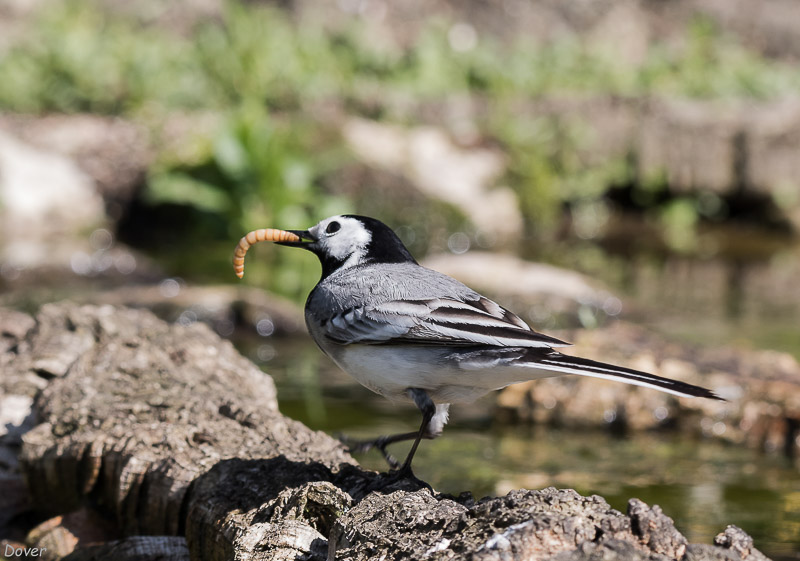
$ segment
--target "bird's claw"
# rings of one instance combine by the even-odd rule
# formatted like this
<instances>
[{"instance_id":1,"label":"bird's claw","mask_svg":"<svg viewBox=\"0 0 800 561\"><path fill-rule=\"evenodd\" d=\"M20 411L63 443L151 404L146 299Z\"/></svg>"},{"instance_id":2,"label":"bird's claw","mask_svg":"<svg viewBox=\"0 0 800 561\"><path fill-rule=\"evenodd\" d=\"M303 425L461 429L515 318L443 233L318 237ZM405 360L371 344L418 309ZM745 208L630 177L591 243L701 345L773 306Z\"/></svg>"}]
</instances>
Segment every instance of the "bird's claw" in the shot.
<instances>
[{"instance_id":1,"label":"bird's claw","mask_svg":"<svg viewBox=\"0 0 800 561\"><path fill-rule=\"evenodd\" d=\"M412 471L410 466L403 466L403 467L391 469L386 476L388 480L386 485L400 481L410 481L421 488L427 488L433 496L435 492L431 485L417 477Z\"/></svg>"},{"instance_id":2,"label":"bird's claw","mask_svg":"<svg viewBox=\"0 0 800 561\"><path fill-rule=\"evenodd\" d=\"M391 470L397 470L401 464L397 459L386 450L386 446L388 445L387 438L383 436L372 440L360 440L354 439L345 435L338 435L339 441L346 445L350 453L362 453L367 452L373 448L378 450L385 459Z\"/></svg>"}]
</instances>

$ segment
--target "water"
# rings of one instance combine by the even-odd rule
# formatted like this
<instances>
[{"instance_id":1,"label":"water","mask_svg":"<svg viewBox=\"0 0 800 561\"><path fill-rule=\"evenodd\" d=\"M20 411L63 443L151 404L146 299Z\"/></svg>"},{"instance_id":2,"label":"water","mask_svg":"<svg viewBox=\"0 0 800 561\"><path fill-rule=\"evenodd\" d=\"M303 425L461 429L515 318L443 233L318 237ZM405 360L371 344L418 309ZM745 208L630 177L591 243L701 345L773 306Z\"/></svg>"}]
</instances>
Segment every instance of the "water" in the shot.
<instances>
[{"instance_id":1,"label":"water","mask_svg":"<svg viewBox=\"0 0 800 561\"><path fill-rule=\"evenodd\" d=\"M531 256L579 271L602 281L618 294L624 303L623 316L627 319L653 329L673 339L695 343L786 351L800 359L800 290L796 284L800 274L800 241L791 238L767 239L752 232L730 228L720 228L707 233L693 254L679 254L654 247L634 232L601 248L592 243L571 243L551 248L546 256Z\"/></svg>"},{"instance_id":2,"label":"water","mask_svg":"<svg viewBox=\"0 0 800 561\"><path fill-rule=\"evenodd\" d=\"M612 507L624 512L629 498L637 497L651 505L659 504L691 542L708 543L729 524L739 525L753 537L757 547L775 560L800 560L800 469L786 458L709 439L697 440L674 433L639 433L620 438L604 431L571 431L542 427L497 425L491 418L491 395L472 406L454 406L451 421L440 439L423 442L414 460L415 472L437 490L455 495L470 490L476 497L501 495L518 488L564 487L605 497ZM261 339L240 342L240 348L275 378L281 411L315 429L362 438L417 429L420 418L414 406L395 405L361 387L329 362L308 339L297 341ZM364 467L384 471L387 465L376 451L356 457ZM409 447L399 444L390 449L401 460Z\"/></svg>"}]
</instances>

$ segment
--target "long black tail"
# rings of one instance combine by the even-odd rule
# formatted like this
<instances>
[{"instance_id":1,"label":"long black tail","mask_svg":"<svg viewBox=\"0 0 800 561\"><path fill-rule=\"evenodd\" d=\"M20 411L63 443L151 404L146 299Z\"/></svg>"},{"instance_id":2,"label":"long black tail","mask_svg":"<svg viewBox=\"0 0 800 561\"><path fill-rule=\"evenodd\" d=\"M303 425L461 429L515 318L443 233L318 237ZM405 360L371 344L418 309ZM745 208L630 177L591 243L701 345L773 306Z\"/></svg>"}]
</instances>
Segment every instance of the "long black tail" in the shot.
<instances>
[{"instance_id":1,"label":"long black tail","mask_svg":"<svg viewBox=\"0 0 800 561\"><path fill-rule=\"evenodd\" d=\"M680 396L689 397L701 397L724 401L725 400L706 388L636 370L578 357L563 354L551 349L532 348L527 351L523 361L532 367L570 374L574 374L612 380L650 388Z\"/></svg>"}]
</instances>

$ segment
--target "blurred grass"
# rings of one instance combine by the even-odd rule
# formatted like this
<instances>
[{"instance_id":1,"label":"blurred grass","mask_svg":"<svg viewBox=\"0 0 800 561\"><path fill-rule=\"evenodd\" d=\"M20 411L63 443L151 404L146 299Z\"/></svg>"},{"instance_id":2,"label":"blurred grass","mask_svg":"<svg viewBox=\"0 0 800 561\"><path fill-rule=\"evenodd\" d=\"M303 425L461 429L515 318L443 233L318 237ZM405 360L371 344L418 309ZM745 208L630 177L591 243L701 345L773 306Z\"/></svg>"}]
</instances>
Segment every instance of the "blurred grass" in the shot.
<instances>
[{"instance_id":1,"label":"blurred grass","mask_svg":"<svg viewBox=\"0 0 800 561\"><path fill-rule=\"evenodd\" d=\"M170 114L215 114L214 127L197 128L198 143L190 154L164 148L150 171L145 193L148 205L184 204L223 219L231 239L247 230L272 224L310 225L322 216L354 209L354 201L323 188L325 176L350 163L335 123L319 115L323 106L384 120L412 118L396 114L396 104L442 102L465 96L488 101L486 115L473 116L480 138L499 144L510 157L505 182L517 191L532 235L551 237L566 205L576 225L589 238L608 213L602 196L610 186L627 183L633 174L630 161L584 162L579 154L586 139L579 124L513 111L517 102L557 95L588 95L766 99L800 91L800 70L753 54L720 33L708 20L694 20L680 45L652 45L637 64L616 52L570 37L544 45L523 38L503 44L484 36L454 43L451 25L441 20L432 20L414 43L405 48L371 40L363 23L355 21L339 30L298 23L284 11L263 5L228 3L221 17L201 23L184 35L111 12L94 2L74 0L47 6L24 36L0 57L0 109L23 113L84 112L123 116L151 127L155 138ZM697 221L703 201L686 198L657 213L669 232L680 232ZM691 236L668 235L679 250L692 243ZM203 237L202 227L193 235Z\"/></svg>"},{"instance_id":2,"label":"blurred grass","mask_svg":"<svg viewBox=\"0 0 800 561\"><path fill-rule=\"evenodd\" d=\"M510 97L528 98L562 92L591 92L625 96L662 95L707 98L768 98L799 90L800 68L764 59L723 36L709 20L697 19L690 25L683 46L653 45L640 63L626 61L618 53L568 37L550 44L539 44L523 38L502 46L487 36L465 49L452 44L447 23L433 20L409 48L394 47L369 40L363 24L355 22L341 31L294 23L288 14L275 8L229 2L221 19L198 24L192 33L183 36L112 13L89 1L72 0L44 9L25 39L12 46L0 61L4 78L0 84L0 103L5 109L22 112L75 111L130 115L154 104L164 109L226 108L250 101L285 110L299 109L314 101L332 99L373 103L376 98L401 94L438 98L458 93L485 95L498 100Z\"/></svg>"}]
</instances>

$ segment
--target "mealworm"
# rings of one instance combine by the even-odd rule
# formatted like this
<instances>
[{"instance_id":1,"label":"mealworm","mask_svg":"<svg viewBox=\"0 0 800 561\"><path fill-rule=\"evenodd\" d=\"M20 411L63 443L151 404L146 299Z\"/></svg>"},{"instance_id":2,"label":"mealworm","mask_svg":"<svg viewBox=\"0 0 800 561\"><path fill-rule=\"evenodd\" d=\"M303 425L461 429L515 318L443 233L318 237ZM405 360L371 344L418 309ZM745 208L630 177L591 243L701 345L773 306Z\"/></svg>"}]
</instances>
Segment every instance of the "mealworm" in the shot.
<instances>
[{"instance_id":1,"label":"mealworm","mask_svg":"<svg viewBox=\"0 0 800 561\"><path fill-rule=\"evenodd\" d=\"M268 228L266 229L260 229L250 232L241 238L234 252L233 266L237 277L242 278L244 273L244 262L245 256L248 250L253 244L264 241L281 242L295 242L300 241L300 237L288 231L277 229Z\"/></svg>"}]
</instances>

